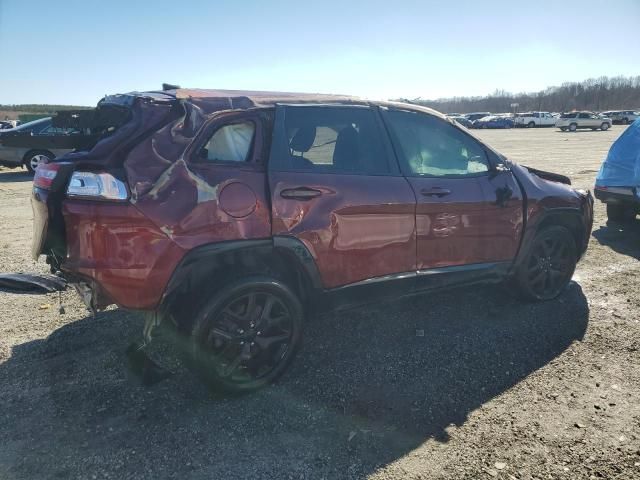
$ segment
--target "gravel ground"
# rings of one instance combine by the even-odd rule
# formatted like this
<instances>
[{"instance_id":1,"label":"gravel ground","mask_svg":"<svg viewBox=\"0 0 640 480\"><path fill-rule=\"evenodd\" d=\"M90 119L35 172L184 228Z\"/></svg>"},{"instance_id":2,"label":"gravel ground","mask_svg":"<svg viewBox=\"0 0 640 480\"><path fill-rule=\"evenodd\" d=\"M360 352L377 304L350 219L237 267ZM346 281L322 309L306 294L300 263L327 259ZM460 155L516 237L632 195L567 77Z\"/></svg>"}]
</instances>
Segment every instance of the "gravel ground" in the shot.
<instances>
[{"instance_id":1,"label":"gravel ground","mask_svg":"<svg viewBox=\"0 0 640 480\"><path fill-rule=\"evenodd\" d=\"M603 206L597 203L593 239L571 285L558 300L539 304L519 304L497 286L470 288L422 296L322 317L309 324L301 354L279 384L252 395L232 399L211 393L178 363L171 362L177 374L152 388L145 388L126 371L123 350L141 333L142 321L133 314L113 309L91 318L71 291L62 295L67 314L59 315L57 295L19 295L0 293L0 478L179 479L309 478L436 479L539 479L640 478L640 404L639 339L640 221L626 229L606 224ZM623 126L604 132L561 133L552 128L477 132L496 148L520 163L569 175L577 186L591 188L600 162ZM30 179L20 172L0 168L0 271L46 271L44 263L33 264L29 256L31 238Z\"/></svg>"}]
</instances>

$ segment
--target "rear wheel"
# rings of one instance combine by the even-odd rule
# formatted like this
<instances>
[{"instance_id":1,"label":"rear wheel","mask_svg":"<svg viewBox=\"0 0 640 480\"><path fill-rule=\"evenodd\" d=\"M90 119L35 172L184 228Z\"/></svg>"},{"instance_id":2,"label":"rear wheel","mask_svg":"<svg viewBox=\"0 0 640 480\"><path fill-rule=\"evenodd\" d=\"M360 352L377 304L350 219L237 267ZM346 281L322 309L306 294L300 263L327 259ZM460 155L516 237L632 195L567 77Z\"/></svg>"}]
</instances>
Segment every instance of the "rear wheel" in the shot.
<instances>
[{"instance_id":1,"label":"rear wheel","mask_svg":"<svg viewBox=\"0 0 640 480\"><path fill-rule=\"evenodd\" d=\"M46 163L54 159L55 157L50 151L44 151L37 150L26 153L25 157L23 162L29 173L34 174L38 164L42 162Z\"/></svg>"},{"instance_id":2,"label":"rear wheel","mask_svg":"<svg viewBox=\"0 0 640 480\"><path fill-rule=\"evenodd\" d=\"M537 301L553 299L559 295L569 282L575 270L577 259L577 248L573 236L565 227L557 226L550 226L538 232L526 257L518 269L516 276L517 285L521 294L525 299Z\"/></svg>"},{"instance_id":3,"label":"rear wheel","mask_svg":"<svg viewBox=\"0 0 640 480\"><path fill-rule=\"evenodd\" d=\"M567 127L560 127L560 130L564 132L567 131Z\"/></svg>"},{"instance_id":4,"label":"rear wheel","mask_svg":"<svg viewBox=\"0 0 640 480\"><path fill-rule=\"evenodd\" d=\"M626 223L634 220L636 215L636 211L632 208L624 205L614 204L606 204L607 212L607 216L610 221Z\"/></svg>"},{"instance_id":5,"label":"rear wheel","mask_svg":"<svg viewBox=\"0 0 640 480\"><path fill-rule=\"evenodd\" d=\"M214 296L198 313L191 335L192 349L192 365L198 374L210 385L226 391L238 393L254 391L277 379L291 363L301 342L302 334L303 309L299 300L291 290L277 280L265 277L251 277L233 283Z\"/></svg>"},{"instance_id":6,"label":"rear wheel","mask_svg":"<svg viewBox=\"0 0 640 480\"><path fill-rule=\"evenodd\" d=\"M575 132L577 129L577 124L575 123L571 123L568 128L570 130L568 131Z\"/></svg>"},{"instance_id":7,"label":"rear wheel","mask_svg":"<svg viewBox=\"0 0 640 480\"><path fill-rule=\"evenodd\" d=\"M603 122L600 128L601 128L602 131L604 131L608 130L609 126L609 124L605 122Z\"/></svg>"}]
</instances>

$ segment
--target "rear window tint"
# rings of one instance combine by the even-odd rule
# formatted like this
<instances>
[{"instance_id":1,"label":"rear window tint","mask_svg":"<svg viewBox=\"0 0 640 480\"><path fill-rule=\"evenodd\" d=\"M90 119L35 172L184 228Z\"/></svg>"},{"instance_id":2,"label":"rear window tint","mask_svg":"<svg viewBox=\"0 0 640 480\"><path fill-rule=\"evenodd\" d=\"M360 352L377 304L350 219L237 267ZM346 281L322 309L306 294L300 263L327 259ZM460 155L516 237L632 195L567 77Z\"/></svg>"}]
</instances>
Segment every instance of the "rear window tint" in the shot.
<instances>
[{"instance_id":1,"label":"rear window tint","mask_svg":"<svg viewBox=\"0 0 640 480\"><path fill-rule=\"evenodd\" d=\"M285 107L284 132L278 131L278 151L270 163L273 169L281 170L308 171L320 173L383 174L390 173L389 163L373 111L369 108L353 107Z\"/></svg>"}]
</instances>

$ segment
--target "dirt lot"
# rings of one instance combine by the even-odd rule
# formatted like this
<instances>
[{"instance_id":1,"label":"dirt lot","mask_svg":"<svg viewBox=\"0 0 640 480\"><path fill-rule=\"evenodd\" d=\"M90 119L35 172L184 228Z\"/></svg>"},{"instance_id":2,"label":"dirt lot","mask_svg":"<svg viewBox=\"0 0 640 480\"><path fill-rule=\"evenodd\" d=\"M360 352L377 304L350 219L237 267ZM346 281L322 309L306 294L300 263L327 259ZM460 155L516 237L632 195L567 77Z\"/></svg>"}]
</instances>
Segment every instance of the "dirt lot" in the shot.
<instances>
[{"instance_id":1,"label":"dirt lot","mask_svg":"<svg viewBox=\"0 0 640 480\"><path fill-rule=\"evenodd\" d=\"M640 279L640 221L624 230L606 223L603 206L597 203L594 231L587 254L567 291L556 301L532 305L517 303L499 287L477 287L419 297L323 317L309 324L302 353L279 384L253 395L230 399L211 393L178 364L176 375L152 388L144 388L127 372L122 351L142 331L139 317L114 309L91 318L71 291L62 295L67 314L58 315L57 296L35 296L0 293L0 478L227 479L245 478L504 479L625 479L640 478L640 296L636 295ZM604 132L561 133L553 129L485 131L478 133L506 155L524 164L569 175L577 186L591 188L600 162L623 127ZM45 271L44 262L33 265L28 254L31 238L30 179L17 171L0 169L0 271Z\"/></svg>"}]
</instances>

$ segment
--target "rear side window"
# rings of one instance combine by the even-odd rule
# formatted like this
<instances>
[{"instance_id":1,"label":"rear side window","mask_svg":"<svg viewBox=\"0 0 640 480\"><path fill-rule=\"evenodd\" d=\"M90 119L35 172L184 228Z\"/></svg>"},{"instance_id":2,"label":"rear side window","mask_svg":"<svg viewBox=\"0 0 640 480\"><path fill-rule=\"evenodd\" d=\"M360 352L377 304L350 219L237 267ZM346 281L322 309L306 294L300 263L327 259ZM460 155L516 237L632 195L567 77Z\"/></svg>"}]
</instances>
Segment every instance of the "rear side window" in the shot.
<instances>
[{"instance_id":1,"label":"rear side window","mask_svg":"<svg viewBox=\"0 0 640 480\"><path fill-rule=\"evenodd\" d=\"M374 113L369 107L284 107L284 125L280 125L277 134L277 154L271 158L270 165L274 170L307 171L321 173L366 174L378 175L390 173L390 168Z\"/></svg>"},{"instance_id":2,"label":"rear side window","mask_svg":"<svg viewBox=\"0 0 640 480\"><path fill-rule=\"evenodd\" d=\"M248 160L252 145L255 131L255 126L253 122L247 121L248 122L236 123L222 126L215 131L199 153L200 161L221 162L244 162Z\"/></svg>"},{"instance_id":3,"label":"rear side window","mask_svg":"<svg viewBox=\"0 0 640 480\"><path fill-rule=\"evenodd\" d=\"M566 113L561 115L561 118L576 118L576 113Z\"/></svg>"},{"instance_id":4,"label":"rear side window","mask_svg":"<svg viewBox=\"0 0 640 480\"><path fill-rule=\"evenodd\" d=\"M464 176L482 174L489 170L488 160L482 145L456 127L431 115L405 111L390 110L384 112L384 117L390 127L394 144L406 174L414 176Z\"/></svg>"}]
</instances>

